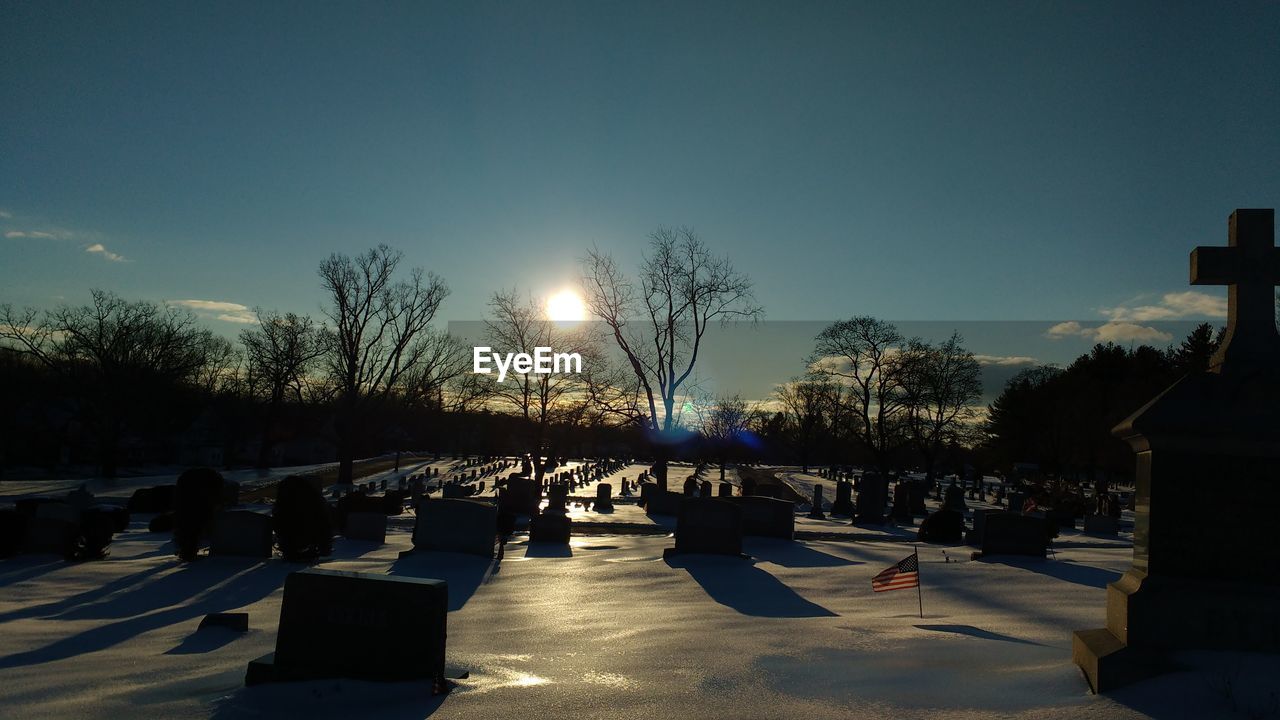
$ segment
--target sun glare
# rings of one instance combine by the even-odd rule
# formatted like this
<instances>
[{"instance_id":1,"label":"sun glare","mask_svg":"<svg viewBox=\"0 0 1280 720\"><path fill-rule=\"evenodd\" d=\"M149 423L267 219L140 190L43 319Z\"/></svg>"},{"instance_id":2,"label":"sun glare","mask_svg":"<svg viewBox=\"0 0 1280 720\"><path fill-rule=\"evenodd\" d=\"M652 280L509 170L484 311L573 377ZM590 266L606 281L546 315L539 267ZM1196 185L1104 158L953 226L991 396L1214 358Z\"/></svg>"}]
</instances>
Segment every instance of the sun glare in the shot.
<instances>
[{"instance_id":1,"label":"sun glare","mask_svg":"<svg viewBox=\"0 0 1280 720\"><path fill-rule=\"evenodd\" d=\"M555 322L574 322L586 320L586 308L581 298L574 291L566 289L551 296L547 301L546 310L548 319Z\"/></svg>"}]
</instances>

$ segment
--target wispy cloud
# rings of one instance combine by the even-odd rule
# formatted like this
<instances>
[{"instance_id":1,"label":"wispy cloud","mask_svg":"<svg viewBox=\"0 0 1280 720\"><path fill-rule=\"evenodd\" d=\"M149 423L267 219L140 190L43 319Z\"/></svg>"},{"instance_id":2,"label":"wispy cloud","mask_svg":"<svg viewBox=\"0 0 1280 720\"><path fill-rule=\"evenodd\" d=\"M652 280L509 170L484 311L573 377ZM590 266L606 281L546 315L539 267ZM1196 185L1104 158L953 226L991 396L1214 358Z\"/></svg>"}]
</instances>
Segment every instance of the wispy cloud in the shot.
<instances>
[{"instance_id":1,"label":"wispy cloud","mask_svg":"<svg viewBox=\"0 0 1280 720\"><path fill-rule=\"evenodd\" d=\"M0 219L10 219L14 216L8 211L4 210L0 210Z\"/></svg>"},{"instance_id":2,"label":"wispy cloud","mask_svg":"<svg viewBox=\"0 0 1280 720\"><path fill-rule=\"evenodd\" d=\"M974 358L980 365L989 366L1004 366L1035 365L1038 361L1034 358L1026 356L1007 356L985 355L975 355Z\"/></svg>"},{"instance_id":3,"label":"wispy cloud","mask_svg":"<svg viewBox=\"0 0 1280 720\"><path fill-rule=\"evenodd\" d=\"M56 239L60 236L53 233L41 231L6 231L4 237L13 239L20 238L45 239Z\"/></svg>"},{"instance_id":4,"label":"wispy cloud","mask_svg":"<svg viewBox=\"0 0 1280 720\"><path fill-rule=\"evenodd\" d=\"M1157 303L1132 306L1120 306L1102 309L1101 313L1111 321L1134 322L1143 322L1180 319L1192 317L1223 318L1227 317L1227 302L1225 297L1197 291L1184 291L1164 294Z\"/></svg>"},{"instance_id":5,"label":"wispy cloud","mask_svg":"<svg viewBox=\"0 0 1280 720\"><path fill-rule=\"evenodd\" d=\"M109 250L101 243L94 243L85 247L85 252L99 255L112 262L129 262L125 257Z\"/></svg>"},{"instance_id":6,"label":"wispy cloud","mask_svg":"<svg viewBox=\"0 0 1280 720\"><path fill-rule=\"evenodd\" d=\"M1076 337L1080 337L1103 343L1112 342L1121 344L1135 342L1166 342L1172 339L1172 335L1149 326L1144 326L1131 322L1113 321L1094 327L1085 326L1076 321L1068 321L1053 325L1044 334L1054 340Z\"/></svg>"},{"instance_id":7,"label":"wispy cloud","mask_svg":"<svg viewBox=\"0 0 1280 720\"><path fill-rule=\"evenodd\" d=\"M243 324L254 324L258 322L255 313L247 306L233 302L193 299L167 301L169 305L184 307L193 311L199 316L232 323Z\"/></svg>"}]
</instances>

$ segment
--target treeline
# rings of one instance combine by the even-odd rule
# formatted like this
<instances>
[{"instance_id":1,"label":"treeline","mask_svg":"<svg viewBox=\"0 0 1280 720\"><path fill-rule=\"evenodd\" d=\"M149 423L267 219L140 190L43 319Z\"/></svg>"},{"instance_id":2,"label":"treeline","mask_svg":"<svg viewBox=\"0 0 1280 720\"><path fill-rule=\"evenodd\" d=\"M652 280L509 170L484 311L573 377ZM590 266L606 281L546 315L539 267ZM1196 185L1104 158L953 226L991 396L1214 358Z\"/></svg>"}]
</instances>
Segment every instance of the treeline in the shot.
<instances>
[{"instance_id":1,"label":"treeline","mask_svg":"<svg viewBox=\"0 0 1280 720\"><path fill-rule=\"evenodd\" d=\"M1111 429L1187 373L1205 371L1222 338L1209 323L1202 323L1178 346L1161 350L1145 345L1130 349L1113 344L1099 344L1065 368L1041 367L1025 370L1010 380L989 409L984 448L997 465L1009 471L1019 462L1038 466L1040 473L1097 482L1118 476L1132 476L1134 465L1132 452L1126 443L1111 435Z\"/></svg>"}]
</instances>

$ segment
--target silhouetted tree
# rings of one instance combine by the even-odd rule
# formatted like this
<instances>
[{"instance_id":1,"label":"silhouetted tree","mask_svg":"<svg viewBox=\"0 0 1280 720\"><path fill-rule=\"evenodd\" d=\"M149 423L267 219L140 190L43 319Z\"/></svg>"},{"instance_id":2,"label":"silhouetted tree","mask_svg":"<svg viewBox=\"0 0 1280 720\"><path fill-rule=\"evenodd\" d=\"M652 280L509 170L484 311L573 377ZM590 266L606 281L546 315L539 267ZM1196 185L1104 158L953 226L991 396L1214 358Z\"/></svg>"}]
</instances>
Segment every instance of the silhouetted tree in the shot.
<instances>
[{"instance_id":1,"label":"silhouetted tree","mask_svg":"<svg viewBox=\"0 0 1280 720\"><path fill-rule=\"evenodd\" d=\"M879 471L886 476L890 469L890 452L903 440L905 413L909 399L904 387L904 353L907 343L894 325L865 315L830 324L817 336L815 348L808 361L811 371L827 375L835 382L848 386L849 391L844 397L845 405L854 418L850 431L857 442L870 453Z\"/></svg>"},{"instance_id":2,"label":"silhouetted tree","mask_svg":"<svg viewBox=\"0 0 1280 720\"><path fill-rule=\"evenodd\" d=\"M655 474L666 482L666 458L661 446L676 424L676 399L695 368L706 330L712 321L757 320L764 312L754 299L749 278L735 270L727 257L717 257L691 229L658 228L652 235L635 281L627 276L612 257L593 248L584 260L584 284L589 310L606 324L615 343L621 349L642 391L641 397L647 404L647 416L641 419L657 440Z\"/></svg>"},{"instance_id":3,"label":"silhouetted tree","mask_svg":"<svg viewBox=\"0 0 1280 720\"><path fill-rule=\"evenodd\" d=\"M906 401L907 424L912 440L923 459L927 479L932 482L938 458L945 447L952 443L969 445L975 409L973 405L982 394L981 369L973 354L964 348L959 333L954 333L949 339L936 346L917 341L910 344L900 364Z\"/></svg>"},{"instance_id":4,"label":"silhouetted tree","mask_svg":"<svg viewBox=\"0 0 1280 720\"><path fill-rule=\"evenodd\" d=\"M90 305L66 306L43 312L32 309L17 311L7 304L0 307L0 337L12 350L36 360L60 376L71 394L83 404L84 416L96 434L101 473L109 478L116 475L121 436L130 423L154 422L160 416L167 425L174 422L163 410L172 399L172 391L183 387L211 391L231 355L227 341L198 326L194 316L184 309L144 301L130 302L103 290L92 290Z\"/></svg>"},{"instance_id":5,"label":"silhouetted tree","mask_svg":"<svg viewBox=\"0 0 1280 720\"><path fill-rule=\"evenodd\" d=\"M286 399L290 396L300 403L304 400L303 388L312 369L325 350L327 344L323 331L316 327L311 318L290 313L285 314L257 309L258 326L241 331L240 340L245 349L247 366L246 381L251 395L266 400L257 461L258 467L268 467L275 427Z\"/></svg>"},{"instance_id":6,"label":"silhouetted tree","mask_svg":"<svg viewBox=\"0 0 1280 720\"><path fill-rule=\"evenodd\" d=\"M449 291L441 279L415 267L404 280L395 278L403 253L381 245L355 257L335 253L319 265L319 274L329 298L325 313L332 326L332 338L324 358L336 389L339 466L339 483L351 483L357 445L380 405L399 384L403 376L415 370L428 349L420 340Z\"/></svg>"}]
</instances>

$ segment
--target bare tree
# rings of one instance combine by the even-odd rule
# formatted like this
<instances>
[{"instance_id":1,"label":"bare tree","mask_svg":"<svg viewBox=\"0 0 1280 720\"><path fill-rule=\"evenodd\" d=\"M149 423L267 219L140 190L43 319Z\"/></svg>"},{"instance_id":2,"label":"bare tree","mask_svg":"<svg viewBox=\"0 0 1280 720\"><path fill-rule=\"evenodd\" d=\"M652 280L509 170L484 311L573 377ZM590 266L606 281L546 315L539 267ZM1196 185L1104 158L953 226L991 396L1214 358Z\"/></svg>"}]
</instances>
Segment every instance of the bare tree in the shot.
<instances>
[{"instance_id":1,"label":"bare tree","mask_svg":"<svg viewBox=\"0 0 1280 720\"><path fill-rule=\"evenodd\" d=\"M554 448L545 447L550 437L549 431L554 423L575 423L580 420L592 398L583 374L577 372L527 373L510 372L502 382L491 376L488 398L499 408L518 415L532 428L527 450L534 460L536 479L541 480L545 465L539 460L546 449L554 455ZM595 356L590 335L582 328L569 327L546 319L543 302L531 296L522 301L518 289L495 292L489 304L491 315L485 322L489 342L494 352L533 354L538 347L551 348L557 353L577 353L589 365L588 357Z\"/></svg>"},{"instance_id":2,"label":"bare tree","mask_svg":"<svg viewBox=\"0 0 1280 720\"><path fill-rule=\"evenodd\" d=\"M724 482L727 461L736 444L756 419L759 413L736 393L731 396L723 396L716 399L713 404L702 413L701 432L710 443L717 457L720 469L720 481Z\"/></svg>"},{"instance_id":3,"label":"bare tree","mask_svg":"<svg viewBox=\"0 0 1280 720\"><path fill-rule=\"evenodd\" d=\"M351 483L356 449L373 411L398 387L403 376L414 371L428 351L420 340L449 290L440 278L415 267L405 279L394 278L403 254L382 244L355 257L335 253L320 264L319 274L330 301L324 312L332 325L333 338L324 357L336 388L338 405L339 483Z\"/></svg>"},{"instance_id":4,"label":"bare tree","mask_svg":"<svg viewBox=\"0 0 1280 720\"><path fill-rule=\"evenodd\" d=\"M975 429L976 410L973 404L980 398L982 389L980 366L972 353L963 347L963 340L957 332L937 346L917 341L910 343L900 364L906 405L907 425L912 439L924 461L927 483L933 481L939 455L948 444L969 439Z\"/></svg>"},{"instance_id":5,"label":"bare tree","mask_svg":"<svg viewBox=\"0 0 1280 720\"><path fill-rule=\"evenodd\" d=\"M113 478L117 472L119 443L123 432L131 421L140 422L158 414L150 411L170 400L168 391L176 387L210 387L230 360L229 343L197 325L194 315L183 309L144 301L130 302L103 290L92 290L90 304L76 307L65 306L41 313L33 308L18 312L9 305L0 306L0 338L11 349L57 372L84 403L88 424L96 431L102 475Z\"/></svg>"},{"instance_id":6,"label":"bare tree","mask_svg":"<svg viewBox=\"0 0 1280 720\"><path fill-rule=\"evenodd\" d=\"M309 374L325 351L326 343L323 331L317 327L311 318L290 313L285 314L259 309L255 311L259 322L257 327L240 331L240 341L244 348L247 365L246 380L251 395L263 399L266 405L257 460L258 467L268 467L273 438L273 433L286 399L291 398L300 403L304 401L303 389Z\"/></svg>"},{"instance_id":7,"label":"bare tree","mask_svg":"<svg viewBox=\"0 0 1280 720\"><path fill-rule=\"evenodd\" d=\"M811 372L800 378L795 378L779 387L776 393L790 422L794 428L803 471L807 473L814 440L820 429L824 427L833 428L835 423L832 413L839 405L839 388L826 374Z\"/></svg>"},{"instance_id":8,"label":"bare tree","mask_svg":"<svg viewBox=\"0 0 1280 720\"><path fill-rule=\"evenodd\" d=\"M673 428L676 398L694 370L706 329L712 322L732 320L757 320L764 312L755 302L748 277L735 271L727 257L717 257L691 229L660 228L650 235L649 251L643 258L636 281L627 277L612 257L593 248L584 259L584 286L590 311L604 322L638 382L649 410L643 424L659 439ZM656 469L660 484L666 483L666 458L661 441L657 443Z\"/></svg>"},{"instance_id":9,"label":"bare tree","mask_svg":"<svg viewBox=\"0 0 1280 720\"><path fill-rule=\"evenodd\" d=\"M898 329L889 323L865 315L830 324L817 336L814 352L809 359L810 368L814 372L826 375L836 382L847 385L846 406L853 416L852 434L871 454L880 472L886 476L889 469L889 452L898 439L908 398L903 388L902 360L905 342Z\"/></svg>"},{"instance_id":10,"label":"bare tree","mask_svg":"<svg viewBox=\"0 0 1280 720\"><path fill-rule=\"evenodd\" d=\"M487 389L471 372L471 347L446 332L429 329L423 333L422 341L423 353L416 367L402 376L403 391L406 399L415 404L435 412L458 411L468 409L483 398Z\"/></svg>"}]
</instances>

